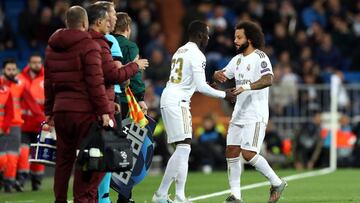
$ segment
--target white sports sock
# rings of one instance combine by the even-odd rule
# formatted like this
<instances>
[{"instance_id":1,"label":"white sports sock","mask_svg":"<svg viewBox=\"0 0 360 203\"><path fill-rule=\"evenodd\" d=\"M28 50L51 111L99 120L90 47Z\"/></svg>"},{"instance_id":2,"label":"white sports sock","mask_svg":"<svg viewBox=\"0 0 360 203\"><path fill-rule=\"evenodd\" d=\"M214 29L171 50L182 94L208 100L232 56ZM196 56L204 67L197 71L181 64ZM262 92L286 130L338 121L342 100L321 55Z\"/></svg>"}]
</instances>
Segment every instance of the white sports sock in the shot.
<instances>
[{"instance_id":1,"label":"white sports sock","mask_svg":"<svg viewBox=\"0 0 360 203\"><path fill-rule=\"evenodd\" d=\"M229 183L231 190L231 194L235 196L235 198L240 199L241 199L240 184L241 168L240 157L236 157L238 158L227 158L228 172L228 177Z\"/></svg>"},{"instance_id":2,"label":"white sports sock","mask_svg":"<svg viewBox=\"0 0 360 203\"><path fill-rule=\"evenodd\" d=\"M253 166L260 172L270 181L271 185L275 186L279 186L281 184L281 180L276 174L265 159L265 158L258 154L257 154L248 162Z\"/></svg>"},{"instance_id":3,"label":"white sports sock","mask_svg":"<svg viewBox=\"0 0 360 203\"><path fill-rule=\"evenodd\" d=\"M188 161L189 156L190 152L190 145L182 144L178 144L180 145L177 145L176 149L170 158L167 164L165 172L161 183L158 190L157 191L157 195L161 197L167 197L169 188L170 188L172 181L176 179L178 183L180 177L180 181L185 187L186 178L183 177L184 173L182 173L179 178L179 173L179 172L185 168L186 166L186 171L185 175L187 175ZM176 193L178 193L178 186L180 191L181 184L179 187L177 183L176 185Z\"/></svg>"},{"instance_id":4,"label":"white sports sock","mask_svg":"<svg viewBox=\"0 0 360 203\"><path fill-rule=\"evenodd\" d=\"M187 177L188 171L188 162L191 149L189 144L180 144L176 146L176 151L178 151L181 160L177 163L179 171L178 172L176 179L175 186L176 192L176 196L182 200L185 200L185 185Z\"/></svg>"}]
</instances>

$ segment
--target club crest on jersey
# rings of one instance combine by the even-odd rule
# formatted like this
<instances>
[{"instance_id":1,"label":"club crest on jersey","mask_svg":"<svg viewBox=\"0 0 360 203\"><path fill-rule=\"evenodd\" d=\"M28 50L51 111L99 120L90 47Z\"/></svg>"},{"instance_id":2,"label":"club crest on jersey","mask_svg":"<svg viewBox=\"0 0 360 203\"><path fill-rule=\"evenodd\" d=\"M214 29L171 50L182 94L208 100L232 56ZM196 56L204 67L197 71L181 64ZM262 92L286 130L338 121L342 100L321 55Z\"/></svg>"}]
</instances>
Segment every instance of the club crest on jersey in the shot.
<instances>
[{"instance_id":1,"label":"club crest on jersey","mask_svg":"<svg viewBox=\"0 0 360 203\"><path fill-rule=\"evenodd\" d=\"M246 69L249 71L250 71L250 64L248 64Z\"/></svg>"},{"instance_id":2,"label":"club crest on jersey","mask_svg":"<svg viewBox=\"0 0 360 203\"><path fill-rule=\"evenodd\" d=\"M268 67L267 66L267 63L264 61L261 62L261 67L264 68Z\"/></svg>"}]
</instances>

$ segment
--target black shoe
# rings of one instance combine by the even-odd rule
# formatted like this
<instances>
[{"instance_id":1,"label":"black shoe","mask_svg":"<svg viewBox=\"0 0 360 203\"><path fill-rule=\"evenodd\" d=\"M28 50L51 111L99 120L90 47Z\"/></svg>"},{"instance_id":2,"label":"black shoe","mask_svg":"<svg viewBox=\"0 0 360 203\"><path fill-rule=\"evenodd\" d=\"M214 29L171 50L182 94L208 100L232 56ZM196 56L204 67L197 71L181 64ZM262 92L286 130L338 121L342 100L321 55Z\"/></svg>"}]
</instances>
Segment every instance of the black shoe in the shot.
<instances>
[{"instance_id":1,"label":"black shoe","mask_svg":"<svg viewBox=\"0 0 360 203\"><path fill-rule=\"evenodd\" d=\"M23 192L23 188L19 182L17 181L16 180L13 184L13 188L18 192Z\"/></svg>"},{"instance_id":2,"label":"black shoe","mask_svg":"<svg viewBox=\"0 0 360 203\"><path fill-rule=\"evenodd\" d=\"M0 173L0 192L2 189L4 184L3 182L4 180L3 179L3 175L4 174Z\"/></svg>"},{"instance_id":3,"label":"black shoe","mask_svg":"<svg viewBox=\"0 0 360 203\"><path fill-rule=\"evenodd\" d=\"M13 192L12 187L11 185L5 184L4 185L4 192L7 193L12 193Z\"/></svg>"},{"instance_id":4,"label":"black shoe","mask_svg":"<svg viewBox=\"0 0 360 203\"><path fill-rule=\"evenodd\" d=\"M12 193L13 191L13 181L8 180L4 180L3 182L4 188L5 193Z\"/></svg>"},{"instance_id":5,"label":"black shoe","mask_svg":"<svg viewBox=\"0 0 360 203\"><path fill-rule=\"evenodd\" d=\"M25 172L20 172L17 174L17 178L16 179L19 185L23 188L24 188L26 182L29 176L29 174Z\"/></svg>"},{"instance_id":6,"label":"black shoe","mask_svg":"<svg viewBox=\"0 0 360 203\"><path fill-rule=\"evenodd\" d=\"M42 176L38 175L32 175L31 179L32 187L32 191L38 191L40 189Z\"/></svg>"},{"instance_id":7,"label":"black shoe","mask_svg":"<svg viewBox=\"0 0 360 203\"><path fill-rule=\"evenodd\" d=\"M36 182L32 182L32 191L37 191L41 188L40 187L41 184Z\"/></svg>"},{"instance_id":8,"label":"black shoe","mask_svg":"<svg viewBox=\"0 0 360 203\"><path fill-rule=\"evenodd\" d=\"M128 203L134 203L136 202L132 199L130 199L129 198Z\"/></svg>"}]
</instances>

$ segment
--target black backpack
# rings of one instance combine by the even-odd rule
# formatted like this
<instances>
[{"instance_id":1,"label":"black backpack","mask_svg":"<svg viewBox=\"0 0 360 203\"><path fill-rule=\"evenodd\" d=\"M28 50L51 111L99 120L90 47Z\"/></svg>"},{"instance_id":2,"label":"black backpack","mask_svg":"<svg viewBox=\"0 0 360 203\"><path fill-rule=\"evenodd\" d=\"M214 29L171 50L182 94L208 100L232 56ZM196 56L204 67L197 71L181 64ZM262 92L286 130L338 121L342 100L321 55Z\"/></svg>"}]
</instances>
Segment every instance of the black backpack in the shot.
<instances>
[{"instance_id":1,"label":"black backpack","mask_svg":"<svg viewBox=\"0 0 360 203\"><path fill-rule=\"evenodd\" d=\"M77 166L81 168L84 171L116 172L120 172L127 171L131 169L133 165L133 157L131 143L123 132L115 130L111 128L104 128L100 126L98 122L94 122L89 130L88 136L85 138L81 144L77 158Z\"/></svg>"}]
</instances>

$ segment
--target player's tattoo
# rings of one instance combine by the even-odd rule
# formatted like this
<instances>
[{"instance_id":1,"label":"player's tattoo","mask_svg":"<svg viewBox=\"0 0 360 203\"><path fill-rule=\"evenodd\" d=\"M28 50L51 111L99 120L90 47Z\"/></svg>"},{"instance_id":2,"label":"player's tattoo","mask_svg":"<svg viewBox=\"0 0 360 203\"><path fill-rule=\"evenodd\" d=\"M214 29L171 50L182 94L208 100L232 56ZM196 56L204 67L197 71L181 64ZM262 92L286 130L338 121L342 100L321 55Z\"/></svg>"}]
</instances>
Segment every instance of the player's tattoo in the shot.
<instances>
[{"instance_id":1,"label":"player's tattoo","mask_svg":"<svg viewBox=\"0 0 360 203\"><path fill-rule=\"evenodd\" d=\"M269 74L262 76L260 79L253 83L251 83L251 89L253 90L257 90L265 88L271 86L273 81L273 75Z\"/></svg>"}]
</instances>

